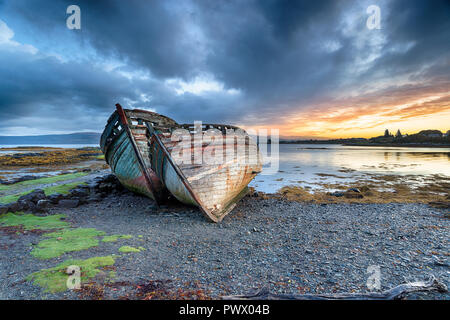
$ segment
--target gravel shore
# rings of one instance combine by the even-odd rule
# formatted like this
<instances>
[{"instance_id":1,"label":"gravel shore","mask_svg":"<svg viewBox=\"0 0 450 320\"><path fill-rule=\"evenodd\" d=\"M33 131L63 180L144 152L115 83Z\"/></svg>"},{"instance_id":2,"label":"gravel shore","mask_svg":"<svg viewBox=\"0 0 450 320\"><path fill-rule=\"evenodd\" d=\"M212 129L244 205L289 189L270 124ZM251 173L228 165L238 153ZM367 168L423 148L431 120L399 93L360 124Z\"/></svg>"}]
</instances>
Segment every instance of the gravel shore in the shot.
<instances>
[{"instance_id":1,"label":"gravel shore","mask_svg":"<svg viewBox=\"0 0 450 320\"><path fill-rule=\"evenodd\" d=\"M379 266L381 273L381 291L405 282L423 279L431 273L449 287L449 233L450 221L443 210L420 204L310 204L276 199L244 198L233 211L219 225L208 222L197 209L175 204L156 209L152 200L127 192L118 195L110 196L99 202L86 204L73 209L53 208L47 214L63 213L67 215L66 221L74 227L95 228L110 234L131 234L133 238L104 243L89 249L65 254L60 257L47 260L39 260L30 255L32 248L42 239L42 235L31 232L20 234L0 231L0 299L63 299L100 298L106 299L133 298L143 285L150 283L168 290L201 289L207 297L217 298L222 295L245 294L268 284L272 292L294 293L365 292L369 265ZM24 278L31 273L54 266L69 258L82 259L117 254L113 284L102 287L101 296L93 296L92 292L69 291L58 293L47 293ZM450 294L422 293L408 296L420 299L450 299ZM121 253L118 249L125 245L145 248L139 252ZM94 282L101 285L105 282L99 275Z\"/></svg>"}]
</instances>

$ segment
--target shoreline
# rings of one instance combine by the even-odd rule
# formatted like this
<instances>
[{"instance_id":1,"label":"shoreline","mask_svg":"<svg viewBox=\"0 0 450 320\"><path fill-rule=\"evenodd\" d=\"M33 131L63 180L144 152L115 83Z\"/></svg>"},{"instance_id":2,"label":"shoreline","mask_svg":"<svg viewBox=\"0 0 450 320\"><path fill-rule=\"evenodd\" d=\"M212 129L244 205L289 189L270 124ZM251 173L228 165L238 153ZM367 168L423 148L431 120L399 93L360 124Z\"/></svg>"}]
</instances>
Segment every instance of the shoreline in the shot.
<instances>
[{"instance_id":1,"label":"shoreline","mask_svg":"<svg viewBox=\"0 0 450 320\"><path fill-rule=\"evenodd\" d=\"M292 201L285 198L267 198L253 194L247 195L221 223L216 224L206 221L198 209L172 202L157 209L153 201L125 190L107 175L93 180L86 180L86 185L66 195L67 202L52 204L44 211L23 215L9 214L8 219L0 214L0 266L4 272L0 274L0 299L215 299L225 295L246 294L267 285L273 293L303 293L366 292L367 268L371 265L381 266L383 290L407 281L421 280L431 272L448 286L448 232L450 221L444 210L424 204L404 203L363 204L359 203L320 203ZM70 260L75 259L83 264L95 258L104 264L98 266L93 277L82 281L83 285L79 291L44 292L58 280L46 271ZM53 230L46 230L42 221L50 218L53 227L55 223L64 224L54 243L59 253L46 258L37 258ZM423 299L450 299L450 294L419 293L407 297ZM81 234L80 239L72 235L68 249L58 244L64 241L64 232ZM39 225L28 229L17 222L36 223L33 216L40 217ZM87 246L75 251L70 250L79 242ZM67 207L69 200L86 199Z\"/></svg>"},{"instance_id":2,"label":"shoreline","mask_svg":"<svg viewBox=\"0 0 450 320\"><path fill-rule=\"evenodd\" d=\"M449 145L429 144L418 144L420 143L414 144L394 144L396 143L388 144L369 144L371 143L365 144L357 144L347 143L341 145L350 146L364 146L383 147L402 147L421 148L450 148L450 143Z\"/></svg>"},{"instance_id":3,"label":"shoreline","mask_svg":"<svg viewBox=\"0 0 450 320\"><path fill-rule=\"evenodd\" d=\"M400 147L423 148L450 148L450 144L445 145L437 144L425 144L415 143L407 144L385 143L381 144L367 143L345 143L341 142L323 141L297 141L293 142L285 141L279 141L279 144L295 144L328 145L333 145L350 146L354 146L385 147Z\"/></svg>"}]
</instances>

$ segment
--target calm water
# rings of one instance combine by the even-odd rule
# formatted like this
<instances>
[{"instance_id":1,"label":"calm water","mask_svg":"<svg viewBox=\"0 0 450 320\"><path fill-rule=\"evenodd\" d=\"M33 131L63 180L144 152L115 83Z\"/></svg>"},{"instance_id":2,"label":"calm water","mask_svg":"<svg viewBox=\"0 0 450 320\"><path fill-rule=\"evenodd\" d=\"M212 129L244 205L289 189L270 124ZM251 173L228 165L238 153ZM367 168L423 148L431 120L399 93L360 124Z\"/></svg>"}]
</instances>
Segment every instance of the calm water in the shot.
<instances>
[{"instance_id":1,"label":"calm water","mask_svg":"<svg viewBox=\"0 0 450 320\"><path fill-rule=\"evenodd\" d=\"M0 155L3 154L19 153L24 152L28 153L33 151L27 150L23 151L13 150L1 150L1 148L13 148L26 146L27 147L42 147L63 148L73 148L94 147L99 147L99 145L97 144L43 144L28 144L24 145L0 145Z\"/></svg>"},{"instance_id":2,"label":"calm water","mask_svg":"<svg viewBox=\"0 0 450 320\"><path fill-rule=\"evenodd\" d=\"M427 177L435 174L450 177L450 148L419 148L397 147L361 147L336 145L290 144L280 144L279 149L279 156L278 169L275 173L267 174L270 164L265 164L263 172L249 184L258 190L270 193L278 191L282 187L288 185L297 185L313 189L323 187L319 184L330 183L350 183L359 179L370 178L371 174L393 175L423 177ZM66 148L99 147L95 144L89 145L74 145L44 145L44 147L59 147ZM0 145L0 148L6 148L17 147L12 145ZM0 154L12 153L10 151L0 150ZM417 179L410 182L416 183ZM16 172L19 176L22 172Z\"/></svg>"},{"instance_id":3,"label":"calm water","mask_svg":"<svg viewBox=\"0 0 450 320\"><path fill-rule=\"evenodd\" d=\"M437 174L450 177L450 148L419 148L397 147L363 147L332 145L288 144L280 144L279 149L279 171L275 174L265 175L264 172L256 177L250 185L261 191L268 192L275 192L285 185L296 185L307 186L313 189L320 186L316 183L339 183L355 181L360 178L366 178L372 174L377 174L426 176Z\"/></svg>"}]
</instances>

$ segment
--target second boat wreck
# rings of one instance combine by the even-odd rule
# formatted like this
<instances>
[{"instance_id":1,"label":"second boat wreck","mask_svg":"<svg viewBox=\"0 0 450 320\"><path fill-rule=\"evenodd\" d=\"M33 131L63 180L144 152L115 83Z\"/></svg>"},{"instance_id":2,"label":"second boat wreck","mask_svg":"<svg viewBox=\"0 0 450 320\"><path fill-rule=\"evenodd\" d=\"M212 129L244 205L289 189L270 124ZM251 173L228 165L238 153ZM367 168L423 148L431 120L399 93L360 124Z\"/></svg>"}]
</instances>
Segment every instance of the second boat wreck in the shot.
<instances>
[{"instance_id":1,"label":"second boat wreck","mask_svg":"<svg viewBox=\"0 0 450 320\"><path fill-rule=\"evenodd\" d=\"M219 222L233 209L236 204L247 192L247 185L262 169L261 157L255 141L243 130L235 126L216 124L179 124L169 118L153 112L135 109L131 110L124 109L117 103L116 110L110 117L101 136L100 146L111 169L124 186L131 190L145 195L155 200L157 204L165 202L170 194L183 203L197 206L210 221Z\"/></svg>"}]
</instances>

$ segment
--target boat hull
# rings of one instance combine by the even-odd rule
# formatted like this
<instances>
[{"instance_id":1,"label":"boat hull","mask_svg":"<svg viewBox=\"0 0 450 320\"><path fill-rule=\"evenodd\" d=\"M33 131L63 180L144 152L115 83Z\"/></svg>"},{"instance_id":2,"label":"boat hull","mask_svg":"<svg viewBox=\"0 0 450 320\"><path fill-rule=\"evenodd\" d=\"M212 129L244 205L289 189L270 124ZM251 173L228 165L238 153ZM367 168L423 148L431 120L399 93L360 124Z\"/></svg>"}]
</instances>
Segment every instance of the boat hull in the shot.
<instances>
[{"instance_id":1,"label":"boat hull","mask_svg":"<svg viewBox=\"0 0 450 320\"><path fill-rule=\"evenodd\" d=\"M245 134L243 140L242 135L230 133L221 137L218 143L200 144L201 163L197 164L193 161L174 161L175 155L179 155L178 159L183 159L183 153L194 154L192 145L175 141L170 137L163 135L159 135L159 139L152 139L150 150L152 157L152 168L173 196L183 203L198 206L209 219L215 222L219 222L233 209L236 204L247 192L247 186L256 175L260 172L262 167L260 155L256 144ZM206 159L205 155L223 155L213 161ZM231 138L234 143L224 144L223 141ZM238 154L235 150L243 150L244 154ZM188 134L194 140L194 135ZM186 158L193 160L194 156ZM171 156L172 161L168 161Z\"/></svg>"},{"instance_id":2,"label":"boat hull","mask_svg":"<svg viewBox=\"0 0 450 320\"><path fill-rule=\"evenodd\" d=\"M140 168L138 159L133 149L132 145L125 132L123 132L113 144L110 148L105 156L105 158L110 165L111 169L123 186L134 192L142 194L155 200L153 193L149 190L143 170ZM156 189L161 190L163 187L159 178L151 170L147 170L148 175L152 178L152 182Z\"/></svg>"},{"instance_id":3,"label":"boat hull","mask_svg":"<svg viewBox=\"0 0 450 320\"><path fill-rule=\"evenodd\" d=\"M100 146L105 156L105 160L110 166L112 171L123 185L130 190L147 196L155 200L157 204L167 198L167 191L164 187L163 183L151 168L148 156L148 151L147 130L141 118L156 123L166 123L171 125L176 124L172 119L150 112L139 110L124 110L117 104L117 109L109 118L101 137Z\"/></svg>"},{"instance_id":4,"label":"boat hull","mask_svg":"<svg viewBox=\"0 0 450 320\"><path fill-rule=\"evenodd\" d=\"M262 160L257 145L242 129L227 125L214 125L210 124L199 127L192 125L180 125L171 119L155 113L141 110L124 110L117 104L117 110L110 117L101 138L100 145L107 161L112 171L126 188L154 199L157 204L166 200L170 194L183 203L199 207L208 219L215 222L221 221L247 192L247 185L262 169ZM180 131L183 132L184 138L178 141Z\"/></svg>"}]
</instances>

